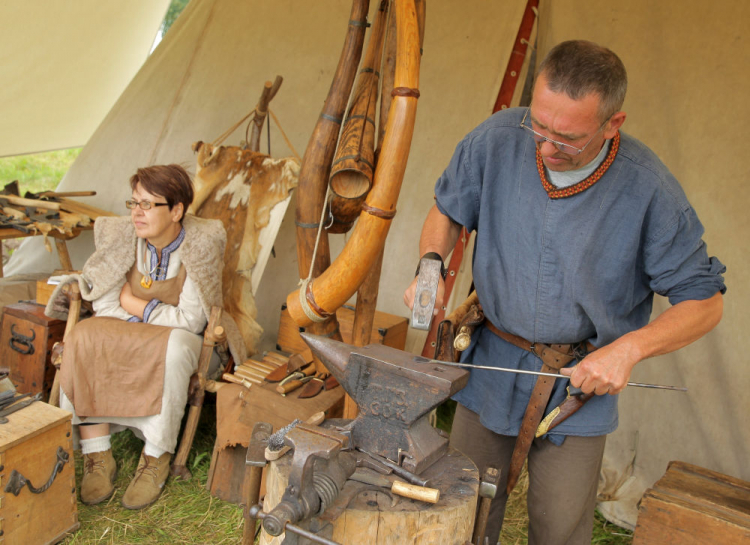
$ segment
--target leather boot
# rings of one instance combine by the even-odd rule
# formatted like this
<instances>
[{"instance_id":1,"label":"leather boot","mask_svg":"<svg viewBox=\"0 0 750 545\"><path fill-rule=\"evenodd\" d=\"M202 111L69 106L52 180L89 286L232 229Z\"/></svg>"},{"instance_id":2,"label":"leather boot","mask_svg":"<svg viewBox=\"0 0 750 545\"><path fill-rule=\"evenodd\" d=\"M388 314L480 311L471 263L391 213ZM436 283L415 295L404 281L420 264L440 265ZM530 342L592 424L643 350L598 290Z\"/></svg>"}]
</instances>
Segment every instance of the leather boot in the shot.
<instances>
[{"instance_id":1,"label":"leather boot","mask_svg":"<svg viewBox=\"0 0 750 545\"><path fill-rule=\"evenodd\" d=\"M167 452L158 458L149 456L142 452L134 477L122 498L122 506L129 509L141 509L155 502L161 494L169 474L171 453Z\"/></svg>"},{"instance_id":2,"label":"leather boot","mask_svg":"<svg viewBox=\"0 0 750 545\"><path fill-rule=\"evenodd\" d=\"M111 448L107 450L83 455L83 475L80 492L81 496L81 501L85 504L92 505L100 503L110 498L114 492L114 483L117 472L117 466L112 454Z\"/></svg>"}]
</instances>

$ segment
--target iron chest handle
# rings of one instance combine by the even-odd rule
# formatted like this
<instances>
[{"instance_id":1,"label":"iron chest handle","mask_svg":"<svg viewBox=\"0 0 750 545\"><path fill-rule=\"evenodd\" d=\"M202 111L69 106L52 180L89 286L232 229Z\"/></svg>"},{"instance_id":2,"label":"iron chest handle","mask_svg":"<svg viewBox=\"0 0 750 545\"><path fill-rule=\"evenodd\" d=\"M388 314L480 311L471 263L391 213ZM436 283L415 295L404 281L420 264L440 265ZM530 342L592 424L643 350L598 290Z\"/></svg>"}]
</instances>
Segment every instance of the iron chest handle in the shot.
<instances>
[{"instance_id":1,"label":"iron chest handle","mask_svg":"<svg viewBox=\"0 0 750 545\"><path fill-rule=\"evenodd\" d=\"M25 336L15 331L15 324L11 324L11 337L9 341L9 344L12 349L24 355L29 355L34 353L34 347L33 342L35 338L35 331L31 329L31 336Z\"/></svg>"},{"instance_id":2,"label":"iron chest handle","mask_svg":"<svg viewBox=\"0 0 750 545\"><path fill-rule=\"evenodd\" d=\"M17 496L19 495L23 487L27 485L32 494L40 494L47 490L53 483L57 475L62 469L69 459L69 454L59 445L56 454L56 462L51 474L46 484L37 489L33 484L15 469L11 473L8 483L5 488L5 492L10 492Z\"/></svg>"}]
</instances>

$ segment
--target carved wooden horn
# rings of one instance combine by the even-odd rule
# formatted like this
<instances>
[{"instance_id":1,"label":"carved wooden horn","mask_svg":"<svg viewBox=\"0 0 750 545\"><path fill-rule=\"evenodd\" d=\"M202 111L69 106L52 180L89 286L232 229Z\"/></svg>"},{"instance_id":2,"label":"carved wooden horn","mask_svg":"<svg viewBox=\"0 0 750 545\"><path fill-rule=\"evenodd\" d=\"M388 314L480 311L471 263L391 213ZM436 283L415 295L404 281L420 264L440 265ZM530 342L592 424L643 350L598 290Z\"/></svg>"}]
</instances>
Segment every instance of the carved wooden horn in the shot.
<instances>
[{"instance_id":1,"label":"carved wooden horn","mask_svg":"<svg viewBox=\"0 0 750 545\"><path fill-rule=\"evenodd\" d=\"M381 154L378 160L374 177L374 184L365 201L359 220L342 252L331 265L321 275L287 296L287 305L291 316L299 326L304 326L326 320L357 290L381 251L392 220L396 212L395 208L404 175L412 138L417 106L420 56L419 28L414 0L395 0L394 4L397 26L397 41L398 47L391 105Z\"/></svg>"},{"instance_id":2,"label":"carved wooden horn","mask_svg":"<svg viewBox=\"0 0 750 545\"><path fill-rule=\"evenodd\" d=\"M330 185L333 196L330 205L333 222L328 229L330 233L344 233L350 230L361 211L361 207L372 185L374 165L375 129L375 118L377 103L384 32L386 27L387 10L388 0L382 0L376 17L357 81L353 99L346 118L336 154L333 161L331 172Z\"/></svg>"}]
</instances>

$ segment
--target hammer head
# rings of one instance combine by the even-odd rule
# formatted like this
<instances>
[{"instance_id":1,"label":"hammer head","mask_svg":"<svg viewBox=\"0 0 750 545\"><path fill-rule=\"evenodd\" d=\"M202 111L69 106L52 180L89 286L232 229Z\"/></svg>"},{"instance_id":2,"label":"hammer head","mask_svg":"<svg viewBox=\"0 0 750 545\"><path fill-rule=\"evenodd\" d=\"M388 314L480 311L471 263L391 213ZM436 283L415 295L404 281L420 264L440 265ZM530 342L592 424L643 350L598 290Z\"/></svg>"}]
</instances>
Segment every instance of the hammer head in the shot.
<instances>
[{"instance_id":1,"label":"hammer head","mask_svg":"<svg viewBox=\"0 0 750 545\"><path fill-rule=\"evenodd\" d=\"M412 310L411 327L423 330L429 330L431 326L440 278L442 262L438 260L425 257L420 260L415 295Z\"/></svg>"},{"instance_id":2,"label":"hammer head","mask_svg":"<svg viewBox=\"0 0 750 545\"><path fill-rule=\"evenodd\" d=\"M439 362L379 344L357 347L322 337L302 333L303 338L359 407L359 415L350 426L353 446L374 452L395 461L417 474L439 458L447 448L447 441L428 423L428 413L466 385L469 376L468 371L459 368L443 366Z\"/></svg>"}]
</instances>

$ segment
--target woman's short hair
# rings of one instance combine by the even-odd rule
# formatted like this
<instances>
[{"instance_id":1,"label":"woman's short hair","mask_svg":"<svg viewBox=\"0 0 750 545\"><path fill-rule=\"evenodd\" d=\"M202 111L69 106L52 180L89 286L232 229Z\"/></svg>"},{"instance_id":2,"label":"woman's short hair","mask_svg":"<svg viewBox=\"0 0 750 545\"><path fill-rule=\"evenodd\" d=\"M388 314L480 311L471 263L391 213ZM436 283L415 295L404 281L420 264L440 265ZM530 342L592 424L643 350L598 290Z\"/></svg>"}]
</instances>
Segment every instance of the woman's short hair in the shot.
<instances>
[{"instance_id":1,"label":"woman's short hair","mask_svg":"<svg viewBox=\"0 0 750 545\"><path fill-rule=\"evenodd\" d=\"M156 165L138 169L130 179L131 189L135 190L136 186L140 183L143 189L149 193L166 198L170 211L177 203L182 203L184 208L183 216L194 199L194 191L192 181L184 168L176 164Z\"/></svg>"},{"instance_id":2,"label":"woman's short hair","mask_svg":"<svg viewBox=\"0 0 750 545\"><path fill-rule=\"evenodd\" d=\"M601 101L599 114L603 122L622 108L627 89L627 74L624 65L618 56L610 50L592 42L583 40L564 41L551 49L539 67L538 73L545 75L548 89L555 92L565 92L572 100L578 100L592 92L598 93Z\"/></svg>"}]
</instances>

